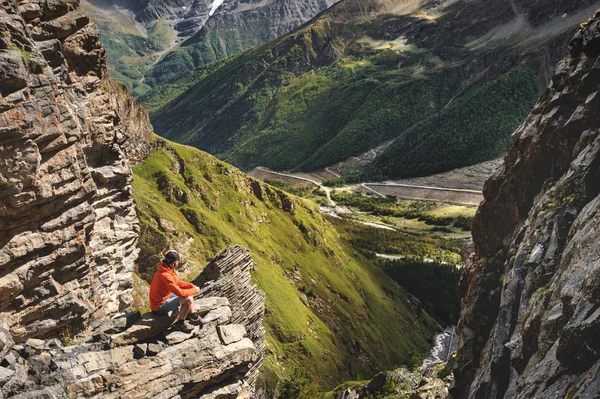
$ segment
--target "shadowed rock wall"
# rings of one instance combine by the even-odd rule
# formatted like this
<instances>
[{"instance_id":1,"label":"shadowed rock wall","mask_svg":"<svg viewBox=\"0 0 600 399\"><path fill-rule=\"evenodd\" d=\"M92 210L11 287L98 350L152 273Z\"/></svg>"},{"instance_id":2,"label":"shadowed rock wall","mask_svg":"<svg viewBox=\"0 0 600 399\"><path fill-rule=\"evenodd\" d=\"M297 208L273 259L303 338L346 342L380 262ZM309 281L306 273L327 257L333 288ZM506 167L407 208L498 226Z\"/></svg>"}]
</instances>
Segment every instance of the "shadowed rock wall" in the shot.
<instances>
[{"instance_id":1,"label":"shadowed rock wall","mask_svg":"<svg viewBox=\"0 0 600 399\"><path fill-rule=\"evenodd\" d=\"M456 383L451 393L457 398L498 398L569 397L592 398L600 394L600 229L600 32L600 12L571 40L569 57L558 64L549 89L545 91L525 122L512 136L504 163L486 183L484 189L485 199L478 211L473 224L475 251L469 258L461 283L462 311L458 332L460 347L455 371Z\"/></svg>"}]
</instances>

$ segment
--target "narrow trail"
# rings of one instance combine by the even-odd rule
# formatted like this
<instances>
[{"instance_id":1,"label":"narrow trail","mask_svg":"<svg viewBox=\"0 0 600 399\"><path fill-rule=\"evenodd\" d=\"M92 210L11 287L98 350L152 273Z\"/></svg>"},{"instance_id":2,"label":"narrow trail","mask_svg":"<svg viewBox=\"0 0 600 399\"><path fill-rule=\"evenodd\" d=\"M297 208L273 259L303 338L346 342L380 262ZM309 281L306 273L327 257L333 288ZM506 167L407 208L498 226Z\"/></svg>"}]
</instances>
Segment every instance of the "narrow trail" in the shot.
<instances>
[{"instance_id":1,"label":"narrow trail","mask_svg":"<svg viewBox=\"0 0 600 399\"><path fill-rule=\"evenodd\" d=\"M326 166L325 171L331 174L337 178L340 178L341 176L342 175L337 172L333 170L329 167L327 167Z\"/></svg>"},{"instance_id":2,"label":"narrow trail","mask_svg":"<svg viewBox=\"0 0 600 399\"><path fill-rule=\"evenodd\" d=\"M361 183L360 187L382 198L386 198L386 195L378 191L377 192L377 187L384 187L388 188L393 187L426 190L443 193L459 193L483 195L483 192L479 190L462 189L443 187L419 185L386 182L384 183ZM309 182L317 186L325 192L330 206L334 208L338 205L332 200L331 195L332 188L323 185L320 181L301 176L273 171L265 167L258 166L256 169L269 174ZM429 198L412 198L410 199L428 201L435 201L435 199ZM332 171L326 170L327 172L332 173ZM449 203L453 201L445 201Z\"/></svg>"},{"instance_id":3,"label":"narrow trail","mask_svg":"<svg viewBox=\"0 0 600 399\"><path fill-rule=\"evenodd\" d=\"M408 189L400 192L392 191L390 195L394 195L396 198L409 200L422 201L431 201L450 204L471 206L477 204L472 201L456 198L451 198L455 195L475 195L483 197L482 191L467 189L461 189L444 187L394 183L362 183L360 187L381 197L386 197L385 192L378 191L377 188L391 188ZM415 190L421 190L421 192L414 193ZM391 192L388 189L388 194ZM414 192L411 194L411 189Z\"/></svg>"},{"instance_id":4,"label":"narrow trail","mask_svg":"<svg viewBox=\"0 0 600 399\"><path fill-rule=\"evenodd\" d=\"M260 166L255 168L271 174L272 174L299 180L307 181L316 185L321 189L323 189L326 193L326 195L330 205L335 208L337 205L332 199L330 194L331 188L325 186L320 182L308 178L287 174L273 171L265 167Z\"/></svg>"},{"instance_id":5,"label":"narrow trail","mask_svg":"<svg viewBox=\"0 0 600 399\"><path fill-rule=\"evenodd\" d=\"M375 194L383 198L385 198L385 195L382 194L368 187L367 187L365 183L362 183L361 186L367 190L374 193Z\"/></svg>"}]
</instances>

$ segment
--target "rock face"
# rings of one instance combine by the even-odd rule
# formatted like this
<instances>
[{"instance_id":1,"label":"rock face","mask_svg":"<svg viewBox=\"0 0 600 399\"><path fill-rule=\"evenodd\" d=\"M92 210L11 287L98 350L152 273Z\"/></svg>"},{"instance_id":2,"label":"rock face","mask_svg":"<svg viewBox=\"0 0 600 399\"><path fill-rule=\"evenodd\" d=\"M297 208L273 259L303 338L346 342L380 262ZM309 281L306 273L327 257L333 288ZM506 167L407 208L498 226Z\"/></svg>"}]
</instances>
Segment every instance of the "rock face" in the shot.
<instances>
[{"instance_id":1,"label":"rock face","mask_svg":"<svg viewBox=\"0 0 600 399\"><path fill-rule=\"evenodd\" d=\"M258 290L252 285L250 272L255 266L249 251L242 247L236 245L220 252L212 259L194 282L201 290L200 295L212 297L227 297L233 311L232 322L244 327L248 337L254 343L258 356L245 378L246 384L253 388L259 373L259 369L262 363L265 346L265 331L262 324L265 308L265 296L263 292ZM222 339L226 340L231 335L239 335L227 328L225 332L221 331L219 333Z\"/></svg>"},{"instance_id":2,"label":"rock face","mask_svg":"<svg viewBox=\"0 0 600 399\"><path fill-rule=\"evenodd\" d=\"M250 284L250 272L255 266L247 250L240 247L232 247L219 254L198 278L206 282L204 292L195 302L202 321L190 334L176 331L170 327L177 314L165 315L130 313L105 324L102 332L95 334L92 340L64 347L55 339L46 340L30 339L23 345L15 345L8 330L0 323L0 365L0 397L55 398L72 397L115 398L201 398L205 399L228 398L249 398L253 393L253 381L262 360L264 344L262 317L264 313L264 294ZM228 291L229 297L205 297L206 291ZM236 293L231 290L235 285Z\"/></svg>"},{"instance_id":3,"label":"rock face","mask_svg":"<svg viewBox=\"0 0 600 399\"><path fill-rule=\"evenodd\" d=\"M138 251L136 245L138 225L130 191L131 162L144 157L152 130L145 112L128 94L106 74L106 53L99 43L97 30L78 8L78 1L58 0L47 2L6 0L0 9L0 211L0 316L8 325L15 341L53 336L66 327L76 330L99 326L108 318L131 306L131 274Z\"/></svg>"},{"instance_id":4,"label":"rock face","mask_svg":"<svg viewBox=\"0 0 600 399\"><path fill-rule=\"evenodd\" d=\"M458 398L598 397L600 393L600 269L599 229L600 209L600 13L582 27L571 41L569 57L559 63L549 88L545 91L525 122L513 135L504 162L486 184L484 190L485 200L478 210L473 227L475 250L471 256L461 282L462 312L458 328L459 344L457 367L454 372L456 383L451 393Z\"/></svg>"},{"instance_id":5,"label":"rock face","mask_svg":"<svg viewBox=\"0 0 600 399\"><path fill-rule=\"evenodd\" d=\"M143 398L154 397L246 398L251 395L264 350L264 295L249 282L254 263L248 251L236 246L219 254L200 277L204 297L196 300L202 321L191 335L170 329L174 317L122 312L131 306L132 273L139 250L136 245L139 230L131 193L131 165L148 154L151 129L146 112L106 72L106 54L98 40L98 31L78 8L78 1L55 0L42 2L4 1L0 10L0 330L0 397L54 398L71 397ZM63 348L57 337L69 342L75 334L93 339Z\"/></svg>"}]
</instances>

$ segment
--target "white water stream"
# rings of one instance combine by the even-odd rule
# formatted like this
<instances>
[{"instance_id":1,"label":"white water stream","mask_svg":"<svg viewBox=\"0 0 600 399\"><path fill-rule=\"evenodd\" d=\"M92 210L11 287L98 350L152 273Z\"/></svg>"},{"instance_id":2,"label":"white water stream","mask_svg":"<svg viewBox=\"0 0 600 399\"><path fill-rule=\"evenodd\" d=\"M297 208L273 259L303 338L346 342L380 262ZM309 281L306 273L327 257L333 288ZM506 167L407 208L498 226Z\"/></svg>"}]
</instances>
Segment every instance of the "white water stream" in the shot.
<instances>
[{"instance_id":1,"label":"white water stream","mask_svg":"<svg viewBox=\"0 0 600 399\"><path fill-rule=\"evenodd\" d=\"M443 332L434 337L434 345L428 356L424 360L420 368L420 372L424 372L438 364L448 361L451 355L457 348L456 329L455 325L447 328Z\"/></svg>"}]
</instances>

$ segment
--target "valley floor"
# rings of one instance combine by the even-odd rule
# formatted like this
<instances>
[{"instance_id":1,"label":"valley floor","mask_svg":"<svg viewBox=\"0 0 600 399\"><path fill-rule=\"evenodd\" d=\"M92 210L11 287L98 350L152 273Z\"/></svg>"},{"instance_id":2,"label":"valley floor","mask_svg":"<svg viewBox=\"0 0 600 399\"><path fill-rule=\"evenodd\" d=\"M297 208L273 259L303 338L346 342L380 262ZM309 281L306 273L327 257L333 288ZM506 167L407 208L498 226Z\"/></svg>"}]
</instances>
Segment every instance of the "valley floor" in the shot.
<instances>
[{"instance_id":1,"label":"valley floor","mask_svg":"<svg viewBox=\"0 0 600 399\"><path fill-rule=\"evenodd\" d=\"M336 189L341 190L368 193L383 197L387 195L392 195L400 199L433 201L476 206L483 200L482 189L484 182L501 163L501 158L471 166L429 176L386 181L382 182L367 182L357 185L347 185ZM322 185L325 180L340 177L340 169L344 166L328 168L309 173L295 172L276 172L264 167L256 167L248 174L261 180L280 180L295 186L300 185L312 184L316 187L319 186L327 191L328 189Z\"/></svg>"},{"instance_id":2,"label":"valley floor","mask_svg":"<svg viewBox=\"0 0 600 399\"><path fill-rule=\"evenodd\" d=\"M396 231L413 235L464 242L470 238L470 225L465 225L474 215L477 207L483 199L482 187L485 181L501 163L501 158L431 176L380 182L367 182L359 184L350 184L334 188L325 186L322 182L340 176L342 164L310 173L292 172L276 172L264 167L258 167L249 172L251 176L278 186L297 195L311 198L321 205L321 211L330 216L358 222L371 227ZM389 203L389 198L396 198L401 209L373 209L373 205L367 202L378 202ZM416 213L409 209L416 204L422 209ZM394 254L378 254L385 256L398 256ZM458 219L464 223L455 224ZM449 260L437 258L436 260Z\"/></svg>"}]
</instances>

